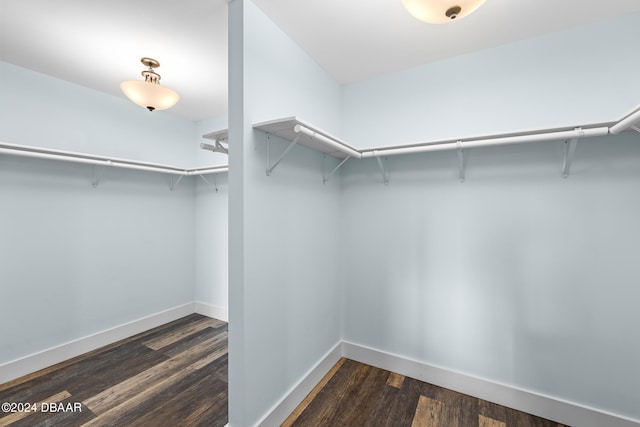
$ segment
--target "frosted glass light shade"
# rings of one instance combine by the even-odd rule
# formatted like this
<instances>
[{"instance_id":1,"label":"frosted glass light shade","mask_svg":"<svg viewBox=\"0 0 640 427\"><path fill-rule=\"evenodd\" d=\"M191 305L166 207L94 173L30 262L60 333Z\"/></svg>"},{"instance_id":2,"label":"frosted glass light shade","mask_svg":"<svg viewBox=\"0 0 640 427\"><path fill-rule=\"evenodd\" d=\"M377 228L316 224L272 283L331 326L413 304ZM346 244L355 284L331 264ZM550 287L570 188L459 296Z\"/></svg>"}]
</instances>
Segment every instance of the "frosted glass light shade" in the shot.
<instances>
[{"instance_id":1,"label":"frosted glass light shade","mask_svg":"<svg viewBox=\"0 0 640 427\"><path fill-rule=\"evenodd\" d=\"M168 88L152 82L137 80L124 81L120 85L121 89L128 98L133 102L152 111L155 110L164 110L172 107L178 102L179 96L176 92Z\"/></svg>"},{"instance_id":2,"label":"frosted glass light shade","mask_svg":"<svg viewBox=\"0 0 640 427\"><path fill-rule=\"evenodd\" d=\"M422 21L437 24L448 23L462 18L470 14L483 4L486 0L402 0L403 5L413 16Z\"/></svg>"}]
</instances>

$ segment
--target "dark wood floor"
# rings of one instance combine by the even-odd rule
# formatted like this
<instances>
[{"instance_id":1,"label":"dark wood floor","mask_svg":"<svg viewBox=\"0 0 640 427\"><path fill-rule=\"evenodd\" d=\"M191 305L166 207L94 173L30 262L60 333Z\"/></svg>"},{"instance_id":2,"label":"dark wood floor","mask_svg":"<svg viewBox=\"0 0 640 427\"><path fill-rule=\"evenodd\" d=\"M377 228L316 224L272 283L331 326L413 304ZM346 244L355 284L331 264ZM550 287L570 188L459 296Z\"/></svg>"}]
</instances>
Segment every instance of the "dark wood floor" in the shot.
<instances>
[{"instance_id":1,"label":"dark wood floor","mask_svg":"<svg viewBox=\"0 0 640 427\"><path fill-rule=\"evenodd\" d=\"M491 403L367 365L342 358L282 425L286 427L317 426L348 427L360 426L419 427L564 427L560 424Z\"/></svg>"},{"instance_id":2,"label":"dark wood floor","mask_svg":"<svg viewBox=\"0 0 640 427\"><path fill-rule=\"evenodd\" d=\"M30 411L0 412L0 426L62 426L66 427L83 426L193 426L222 427L227 423L228 369L227 323L194 314L0 386L0 403L31 403ZM564 427L559 424L367 365L342 358L282 425L288 427L303 426L357 427L361 426L424 427ZM48 412L41 411L43 402L49 404ZM51 411L52 406L63 411Z\"/></svg>"},{"instance_id":3,"label":"dark wood floor","mask_svg":"<svg viewBox=\"0 0 640 427\"><path fill-rule=\"evenodd\" d=\"M224 426L227 422L227 348L227 323L195 314L8 383L0 385L0 402L31 403L30 409L11 413L0 412L0 426L62 426L66 427L81 426ZM52 412L52 409L65 409L61 411Z\"/></svg>"}]
</instances>

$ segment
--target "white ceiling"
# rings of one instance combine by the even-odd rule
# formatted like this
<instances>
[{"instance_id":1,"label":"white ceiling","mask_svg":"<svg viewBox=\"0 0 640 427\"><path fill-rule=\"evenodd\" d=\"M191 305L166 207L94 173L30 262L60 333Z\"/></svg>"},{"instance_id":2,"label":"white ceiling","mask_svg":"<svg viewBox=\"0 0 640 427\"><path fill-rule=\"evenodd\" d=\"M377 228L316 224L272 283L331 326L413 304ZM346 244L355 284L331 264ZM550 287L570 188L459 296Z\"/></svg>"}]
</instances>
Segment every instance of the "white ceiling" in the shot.
<instances>
[{"instance_id":1,"label":"white ceiling","mask_svg":"<svg viewBox=\"0 0 640 427\"><path fill-rule=\"evenodd\" d=\"M472 14L451 24L437 25L427 24L414 18L404 8L400 0L253 0L263 11L320 64L341 83L353 82L439 60L606 19L640 10L640 0L489 0Z\"/></svg>"},{"instance_id":2,"label":"white ceiling","mask_svg":"<svg viewBox=\"0 0 640 427\"><path fill-rule=\"evenodd\" d=\"M227 0L0 0L0 59L14 64L126 99L119 87L120 81L142 79L140 72L145 68L140 62L141 57L152 57L162 64L157 70L161 77L161 83L177 91L182 96L177 105L170 110L173 114L193 120L215 116L227 110Z\"/></svg>"},{"instance_id":3,"label":"white ceiling","mask_svg":"<svg viewBox=\"0 0 640 427\"><path fill-rule=\"evenodd\" d=\"M122 80L137 79L142 68L139 58L149 56L161 61L162 83L180 93L181 101L169 111L193 121L223 113L227 107L227 0L0 0L0 58L5 61L123 98L118 85ZM640 0L489 0L473 14L452 24L432 25L418 21L405 11L400 0L252 0L340 83L348 83L439 60L565 29L640 11Z\"/></svg>"}]
</instances>

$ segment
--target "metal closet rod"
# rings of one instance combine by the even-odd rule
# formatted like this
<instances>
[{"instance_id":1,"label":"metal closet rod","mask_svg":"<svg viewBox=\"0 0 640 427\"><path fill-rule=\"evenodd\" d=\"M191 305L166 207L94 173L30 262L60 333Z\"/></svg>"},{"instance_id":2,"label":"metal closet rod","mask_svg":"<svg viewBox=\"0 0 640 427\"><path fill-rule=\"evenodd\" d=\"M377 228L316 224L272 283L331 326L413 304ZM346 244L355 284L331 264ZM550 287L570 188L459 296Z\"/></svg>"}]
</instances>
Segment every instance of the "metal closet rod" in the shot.
<instances>
[{"instance_id":1,"label":"metal closet rod","mask_svg":"<svg viewBox=\"0 0 640 427\"><path fill-rule=\"evenodd\" d=\"M336 141L306 127L299 124L294 126L294 132L304 134L312 138L323 142L352 157L357 158L362 158L362 153L356 150L351 148L340 142Z\"/></svg>"},{"instance_id":2,"label":"metal closet rod","mask_svg":"<svg viewBox=\"0 0 640 427\"><path fill-rule=\"evenodd\" d=\"M579 128L572 130L509 136L454 141L429 143L374 149L357 150L331 138L299 124L294 127L295 133L301 133L326 144L349 156L357 159L424 152L431 151L452 150L475 147L557 140L566 140L576 138L602 136L610 134L617 134L628 129L633 129L640 132L640 108L609 127L605 126L585 129Z\"/></svg>"},{"instance_id":3,"label":"metal closet rod","mask_svg":"<svg viewBox=\"0 0 640 427\"><path fill-rule=\"evenodd\" d=\"M617 123L615 125L611 126L609 130L611 134L617 134L625 130L633 127L635 129L634 124L640 124L640 122L640 108L621 120Z\"/></svg>"},{"instance_id":4,"label":"metal closet rod","mask_svg":"<svg viewBox=\"0 0 640 427\"><path fill-rule=\"evenodd\" d=\"M479 139L467 141L463 140L452 142L410 146L393 148L366 150L361 153L362 158L396 155L431 151L454 150L461 148L467 148L521 143L536 142L555 140L565 140L575 138L601 136L609 134L609 127L600 127L596 128L586 129L577 128L573 130L543 133Z\"/></svg>"},{"instance_id":5,"label":"metal closet rod","mask_svg":"<svg viewBox=\"0 0 640 427\"><path fill-rule=\"evenodd\" d=\"M174 166L144 162L115 158L111 158L61 150L47 149L23 145L4 143L0 143L0 154L5 154L64 161L89 164L103 166L108 166L180 175L186 176L225 172L228 171L228 166L219 166L189 169L182 169Z\"/></svg>"},{"instance_id":6,"label":"metal closet rod","mask_svg":"<svg viewBox=\"0 0 640 427\"><path fill-rule=\"evenodd\" d=\"M458 141L442 143L435 143L398 147L393 147L358 151L324 135L300 125L296 125L293 130L297 133L301 133L331 146L353 158L366 158L415 153L431 151L454 150L462 148L467 148L520 143L537 142L553 140L563 140L575 138L602 136L609 134L610 130L608 127L601 127L584 129L578 128L573 130L531 134ZM636 120L640 120L640 111L620 122L616 126L620 125L618 132L630 127Z\"/></svg>"}]
</instances>

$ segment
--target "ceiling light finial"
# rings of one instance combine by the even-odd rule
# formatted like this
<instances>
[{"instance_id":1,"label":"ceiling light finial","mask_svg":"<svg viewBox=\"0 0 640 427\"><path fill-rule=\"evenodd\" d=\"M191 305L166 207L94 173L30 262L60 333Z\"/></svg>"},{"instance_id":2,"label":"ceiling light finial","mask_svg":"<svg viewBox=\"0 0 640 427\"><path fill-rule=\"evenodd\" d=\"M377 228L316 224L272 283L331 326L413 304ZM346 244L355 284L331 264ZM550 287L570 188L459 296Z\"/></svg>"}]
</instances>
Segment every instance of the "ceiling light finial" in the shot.
<instances>
[{"instance_id":1,"label":"ceiling light finial","mask_svg":"<svg viewBox=\"0 0 640 427\"><path fill-rule=\"evenodd\" d=\"M463 18L473 12L485 2L485 0L402 0L404 7L416 18L425 22L437 24L446 23Z\"/></svg>"},{"instance_id":2,"label":"ceiling light finial","mask_svg":"<svg viewBox=\"0 0 640 427\"><path fill-rule=\"evenodd\" d=\"M142 64L146 66L148 70L143 70L141 73L145 80L144 81L136 80L123 81L120 86L125 95L133 102L151 111L168 109L175 105L179 99L179 95L174 91L166 87L159 84L161 77L153 68L159 68L160 64L156 59L144 57L141 60Z\"/></svg>"}]
</instances>

